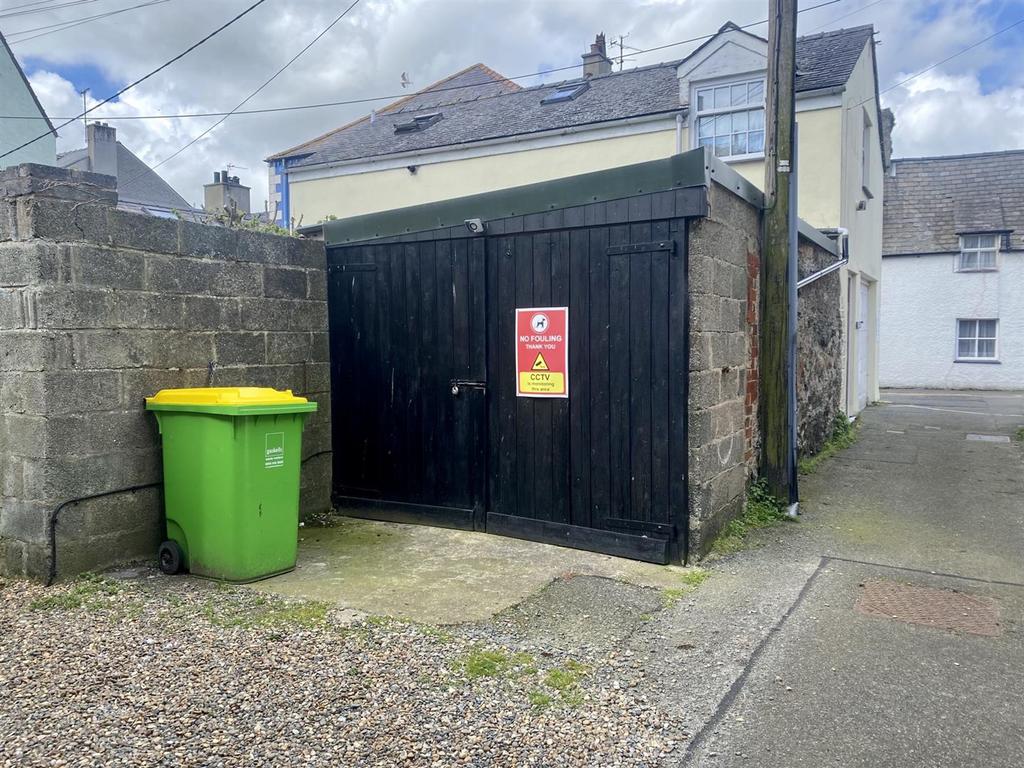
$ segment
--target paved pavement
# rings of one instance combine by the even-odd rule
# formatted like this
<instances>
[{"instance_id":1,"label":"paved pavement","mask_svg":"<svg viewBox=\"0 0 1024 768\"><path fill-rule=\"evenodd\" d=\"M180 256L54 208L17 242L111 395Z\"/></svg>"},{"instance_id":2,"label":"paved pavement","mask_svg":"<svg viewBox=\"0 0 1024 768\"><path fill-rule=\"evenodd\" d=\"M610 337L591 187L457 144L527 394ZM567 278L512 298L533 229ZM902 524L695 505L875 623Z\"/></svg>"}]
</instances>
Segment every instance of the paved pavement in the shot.
<instances>
[{"instance_id":1,"label":"paved pavement","mask_svg":"<svg viewBox=\"0 0 1024 768\"><path fill-rule=\"evenodd\" d=\"M1015 768L1024 764L1024 491L1024 445L1013 438L1024 421L1024 393L920 392L884 392L884 403L864 411L859 442L802 482L803 517L797 531L719 564L724 578L711 580L702 591L703 605L692 605L693 618L717 612L723 624L719 644L731 650L731 681L713 709L696 707L692 714L693 734L679 764L690 766L900 766L984 766ZM877 594L890 599L865 614L866 600ZM692 683L678 680L679 690L697 696ZM695 646L708 643L707 633L697 629ZM966 628L939 628L944 622Z\"/></svg>"}]
</instances>

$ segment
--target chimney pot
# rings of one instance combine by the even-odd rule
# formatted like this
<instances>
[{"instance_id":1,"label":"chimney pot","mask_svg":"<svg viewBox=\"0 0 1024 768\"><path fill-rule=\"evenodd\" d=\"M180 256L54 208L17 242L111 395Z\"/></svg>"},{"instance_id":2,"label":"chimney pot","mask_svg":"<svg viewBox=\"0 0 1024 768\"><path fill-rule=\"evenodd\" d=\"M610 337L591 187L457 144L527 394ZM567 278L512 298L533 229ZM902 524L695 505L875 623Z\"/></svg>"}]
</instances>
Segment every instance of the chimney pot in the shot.
<instances>
[{"instance_id":1,"label":"chimney pot","mask_svg":"<svg viewBox=\"0 0 1024 768\"><path fill-rule=\"evenodd\" d=\"M587 78L612 72L612 61L607 57L605 37L603 32L597 35L594 42L590 46L590 51L582 55L583 63L583 76Z\"/></svg>"}]
</instances>

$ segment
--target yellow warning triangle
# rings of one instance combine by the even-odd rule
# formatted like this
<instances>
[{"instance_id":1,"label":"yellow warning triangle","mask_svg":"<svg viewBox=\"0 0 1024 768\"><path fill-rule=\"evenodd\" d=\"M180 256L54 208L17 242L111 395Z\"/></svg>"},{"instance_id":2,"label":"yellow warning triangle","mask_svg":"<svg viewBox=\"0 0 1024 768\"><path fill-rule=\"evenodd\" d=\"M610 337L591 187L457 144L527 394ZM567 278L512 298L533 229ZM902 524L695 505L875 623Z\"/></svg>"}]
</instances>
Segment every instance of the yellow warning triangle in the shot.
<instances>
[{"instance_id":1,"label":"yellow warning triangle","mask_svg":"<svg viewBox=\"0 0 1024 768\"><path fill-rule=\"evenodd\" d=\"M542 353L538 353L538 354L532 366L532 370L550 370L546 362L543 357Z\"/></svg>"}]
</instances>

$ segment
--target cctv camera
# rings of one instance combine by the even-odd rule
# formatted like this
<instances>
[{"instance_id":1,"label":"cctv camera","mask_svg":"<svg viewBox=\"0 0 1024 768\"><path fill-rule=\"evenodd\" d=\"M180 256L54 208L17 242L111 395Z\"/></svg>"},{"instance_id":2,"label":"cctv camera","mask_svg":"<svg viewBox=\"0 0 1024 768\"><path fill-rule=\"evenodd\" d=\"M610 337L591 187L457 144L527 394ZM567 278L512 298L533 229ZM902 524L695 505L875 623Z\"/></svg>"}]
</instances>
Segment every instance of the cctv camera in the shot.
<instances>
[{"instance_id":1,"label":"cctv camera","mask_svg":"<svg viewBox=\"0 0 1024 768\"><path fill-rule=\"evenodd\" d=\"M484 231L484 224L482 220L478 218L474 218L465 220L465 225L468 231L473 234L482 234Z\"/></svg>"}]
</instances>

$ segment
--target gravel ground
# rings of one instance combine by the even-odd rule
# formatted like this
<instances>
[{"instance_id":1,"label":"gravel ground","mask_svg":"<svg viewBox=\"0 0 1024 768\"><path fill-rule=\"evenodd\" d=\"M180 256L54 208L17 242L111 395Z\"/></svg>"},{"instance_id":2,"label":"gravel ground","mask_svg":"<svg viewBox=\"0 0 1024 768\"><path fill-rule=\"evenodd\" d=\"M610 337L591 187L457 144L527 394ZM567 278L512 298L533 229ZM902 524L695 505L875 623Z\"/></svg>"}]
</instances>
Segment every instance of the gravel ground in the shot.
<instances>
[{"instance_id":1,"label":"gravel ground","mask_svg":"<svg viewBox=\"0 0 1024 768\"><path fill-rule=\"evenodd\" d=\"M19 580L0 584L0 766L260 766L295 765L364 766L654 766L678 750L678 737L667 718L644 694L632 653L600 644L581 647L571 654L536 636L508 631L508 622L451 629L369 618L359 620L323 604L286 601L242 588L224 588L196 580L145 575L129 582L94 577L48 589Z\"/></svg>"}]
</instances>

